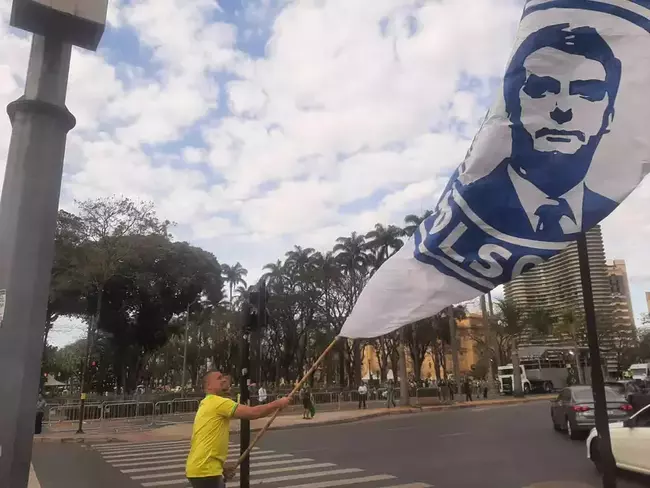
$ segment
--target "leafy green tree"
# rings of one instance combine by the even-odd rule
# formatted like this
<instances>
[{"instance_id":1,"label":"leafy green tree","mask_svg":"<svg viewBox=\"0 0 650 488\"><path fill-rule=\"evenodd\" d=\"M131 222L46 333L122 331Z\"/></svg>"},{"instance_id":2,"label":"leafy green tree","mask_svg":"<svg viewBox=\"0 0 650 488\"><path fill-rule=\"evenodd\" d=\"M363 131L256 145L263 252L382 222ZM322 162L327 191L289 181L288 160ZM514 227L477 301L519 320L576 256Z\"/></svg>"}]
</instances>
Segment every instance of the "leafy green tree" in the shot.
<instances>
[{"instance_id":1,"label":"leafy green tree","mask_svg":"<svg viewBox=\"0 0 650 488\"><path fill-rule=\"evenodd\" d=\"M499 317L497 325L504 335L509 337L511 357L513 368L513 392L514 396L522 396L521 374L518 347L518 339L525 329L525 323L523 311L512 301L504 300L497 300L496 303Z\"/></svg>"}]
</instances>

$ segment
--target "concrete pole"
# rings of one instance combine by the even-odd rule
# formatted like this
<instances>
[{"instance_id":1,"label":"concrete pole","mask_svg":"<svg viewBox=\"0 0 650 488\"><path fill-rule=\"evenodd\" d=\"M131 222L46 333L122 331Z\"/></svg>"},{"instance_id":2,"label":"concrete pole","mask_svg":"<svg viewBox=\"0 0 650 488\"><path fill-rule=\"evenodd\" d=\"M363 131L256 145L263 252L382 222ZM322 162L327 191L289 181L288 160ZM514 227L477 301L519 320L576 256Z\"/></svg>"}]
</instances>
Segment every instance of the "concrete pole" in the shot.
<instances>
[{"instance_id":1,"label":"concrete pole","mask_svg":"<svg viewBox=\"0 0 650 488\"><path fill-rule=\"evenodd\" d=\"M493 311L491 295L488 292L488 296L490 307L490 317L488 317L485 295L481 295L480 300L482 318L485 334L485 339L487 347L486 349L486 353L488 360L488 369L486 381L488 386L488 395L494 388L495 384L493 368L493 361L495 361L495 356L498 356L498 351L495 355L492 350L496 351L496 347L494 335L491 325L491 320L493 315ZM498 361L496 361L496 362L498 366Z\"/></svg>"},{"instance_id":2,"label":"concrete pole","mask_svg":"<svg viewBox=\"0 0 650 488\"><path fill-rule=\"evenodd\" d=\"M449 323L449 327L452 356L452 365L455 383L459 388L461 387L460 380L459 345L458 330L456 321L454 314L453 306L449 306L447 310Z\"/></svg>"},{"instance_id":3,"label":"concrete pole","mask_svg":"<svg viewBox=\"0 0 650 488\"><path fill-rule=\"evenodd\" d=\"M24 95L7 107L13 130L11 137L0 207L0 290L6 290L6 307L0 330L0 370L4 373L0 386L0 485L14 488L27 487L29 474L45 320L54 250L54 241L67 132L75 126L75 119L65 106L71 47L56 40L33 35Z\"/></svg>"},{"instance_id":4,"label":"concrete pole","mask_svg":"<svg viewBox=\"0 0 650 488\"><path fill-rule=\"evenodd\" d=\"M410 402L409 393L409 389L406 358L406 334L403 326L400 330L399 359L400 396L400 400L399 402L400 406L409 406Z\"/></svg>"},{"instance_id":5,"label":"concrete pole","mask_svg":"<svg viewBox=\"0 0 650 488\"><path fill-rule=\"evenodd\" d=\"M187 360L187 355L188 335L190 315L190 308L194 301L187 306L186 320L184 334L184 341L183 364L182 370L181 389L181 398L185 397L186 380Z\"/></svg>"}]
</instances>

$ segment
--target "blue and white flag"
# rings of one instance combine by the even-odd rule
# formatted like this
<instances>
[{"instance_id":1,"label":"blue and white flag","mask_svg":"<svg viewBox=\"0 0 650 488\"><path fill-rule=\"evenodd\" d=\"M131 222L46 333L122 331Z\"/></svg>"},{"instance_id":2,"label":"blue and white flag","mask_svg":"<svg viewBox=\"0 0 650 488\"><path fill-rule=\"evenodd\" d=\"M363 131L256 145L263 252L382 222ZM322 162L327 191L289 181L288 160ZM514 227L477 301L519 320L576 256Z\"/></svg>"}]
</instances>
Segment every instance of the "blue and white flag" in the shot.
<instances>
[{"instance_id":1,"label":"blue and white flag","mask_svg":"<svg viewBox=\"0 0 650 488\"><path fill-rule=\"evenodd\" d=\"M422 224L412 239L377 271L364 290L339 335L352 338L380 336L419 319L428 318L450 304L469 300L509 281L560 252L581 233L590 229L611 213L641 181L650 168L650 0L529 0L525 6L513 52L507 67L499 98L489 111L461 166L456 170L435 207L434 214Z\"/></svg>"}]
</instances>

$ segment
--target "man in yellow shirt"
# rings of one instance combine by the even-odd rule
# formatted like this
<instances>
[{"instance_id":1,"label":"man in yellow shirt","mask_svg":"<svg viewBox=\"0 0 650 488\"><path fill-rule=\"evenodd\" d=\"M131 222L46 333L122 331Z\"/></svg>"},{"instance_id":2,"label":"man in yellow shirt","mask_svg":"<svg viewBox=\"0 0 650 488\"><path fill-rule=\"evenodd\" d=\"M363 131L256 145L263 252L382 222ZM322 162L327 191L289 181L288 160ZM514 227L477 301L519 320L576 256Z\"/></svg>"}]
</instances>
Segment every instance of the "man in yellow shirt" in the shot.
<instances>
[{"instance_id":1,"label":"man in yellow shirt","mask_svg":"<svg viewBox=\"0 0 650 488\"><path fill-rule=\"evenodd\" d=\"M230 389L230 377L214 370L204 377L204 389L206 396L201 402L194 421L190 452L186 464L186 475L193 488L224 488L224 464L228 455L229 433L229 422L231 418L252 420L268 416L278 409L282 409L289 405L290 397L281 398L268 404L252 407L236 403L230 399L219 396Z\"/></svg>"}]
</instances>

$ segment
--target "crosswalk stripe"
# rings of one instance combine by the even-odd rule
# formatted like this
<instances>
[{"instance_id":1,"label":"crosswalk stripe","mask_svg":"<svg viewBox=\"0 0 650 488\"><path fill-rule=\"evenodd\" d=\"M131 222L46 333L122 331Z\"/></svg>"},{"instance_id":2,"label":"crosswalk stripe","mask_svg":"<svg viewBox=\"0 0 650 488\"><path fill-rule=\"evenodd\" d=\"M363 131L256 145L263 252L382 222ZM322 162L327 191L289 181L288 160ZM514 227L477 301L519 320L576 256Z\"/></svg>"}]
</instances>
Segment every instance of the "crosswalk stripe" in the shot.
<instances>
[{"instance_id":1,"label":"crosswalk stripe","mask_svg":"<svg viewBox=\"0 0 650 488\"><path fill-rule=\"evenodd\" d=\"M314 469L334 467L336 465L332 463L319 463L315 464L310 464L294 466L295 465L276 468L266 469L251 471L249 476L254 476L294 471L302 471L310 469ZM173 471L169 472L152 474L150 473L142 475L131 476L131 479L136 480L145 480L158 478L181 477L185 476L185 470L181 471ZM184 466L177 466L176 469L180 467L184 469ZM239 472L236 476L239 477Z\"/></svg>"},{"instance_id":2,"label":"crosswalk stripe","mask_svg":"<svg viewBox=\"0 0 650 488\"><path fill-rule=\"evenodd\" d=\"M278 468L265 469L252 471L250 473L251 476L254 476L270 474L293 471L299 471L303 470L312 469L328 468L336 466L335 464L331 463L317 463L315 464L311 464L295 466L290 466Z\"/></svg>"},{"instance_id":3,"label":"crosswalk stripe","mask_svg":"<svg viewBox=\"0 0 650 488\"><path fill-rule=\"evenodd\" d=\"M342 469L318 472L316 473L306 473L268 478L254 480L250 480L250 485L278 483L295 480L346 474L358 473L363 471L362 469L354 468L345 468L347 469ZM178 479L162 481L158 481L142 483L142 486L146 487L167 486L177 484L184 483L186 479ZM393 477L384 479L392 479Z\"/></svg>"},{"instance_id":4,"label":"crosswalk stripe","mask_svg":"<svg viewBox=\"0 0 650 488\"><path fill-rule=\"evenodd\" d=\"M124 460L118 460L108 463L115 467L123 467L138 466L162 464L173 462L186 461L187 457L187 454L175 454L171 455L160 455L153 457L141 458L136 460L132 459ZM291 454L270 454L276 451L258 451L250 454L250 458L256 460L276 459L278 458L291 457ZM234 454L226 458L229 460L233 460L239 457Z\"/></svg>"},{"instance_id":5,"label":"crosswalk stripe","mask_svg":"<svg viewBox=\"0 0 650 488\"><path fill-rule=\"evenodd\" d=\"M109 447L108 446L103 448L93 445L92 448L98 451L104 453L115 451L134 450L143 450L165 446L180 445L190 445L189 439L183 439L185 440L165 441L161 441L154 444L144 444L146 445L126 443L122 444L115 444ZM228 445L234 446L236 444L232 443Z\"/></svg>"},{"instance_id":6,"label":"crosswalk stripe","mask_svg":"<svg viewBox=\"0 0 650 488\"><path fill-rule=\"evenodd\" d=\"M171 450L167 450L161 451L131 454L113 455L103 457L107 462L150 459L155 459L163 456L184 455L186 458L190 451L189 449L175 449ZM264 451L254 449L251 454L252 455L264 452L265 453L271 453L276 452L268 450ZM235 452L229 456L230 457L235 456Z\"/></svg>"},{"instance_id":7,"label":"crosswalk stripe","mask_svg":"<svg viewBox=\"0 0 650 488\"><path fill-rule=\"evenodd\" d=\"M383 481L393 479L395 479L395 476L389 475L373 475L359 478L336 480L303 484L299 485L286 486L282 488L332 488L340 486L344 486L377 481ZM238 486L231 486L229 483L228 488L238 488Z\"/></svg>"},{"instance_id":8,"label":"crosswalk stripe","mask_svg":"<svg viewBox=\"0 0 650 488\"><path fill-rule=\"evenodd\" d=\"M103 457L107 460L112 460L128 458L135 458L142 457L148 455L162 454L185 453L189 453L189 446L188 448L174 449L166 449L152 450L142 453L116 454L118 455L111 454Z\"/></svg>"},{"instance_id":9,"label":"crosswalk stripe","mask_svg":"<svg viewBox=\"0 0 650 488\"><path fill-rule=\"evenodd\" d=\"M261 456L257 459L261 460L270 459L275 459L272 461L254 462L253 467L261 467L276 466L284 464L295 464L309 462L313 462L314 460L310 458L293 458L293 456L289 454L275 454L277 455ZM169 465L168 461L160 461L155 463L145 463L148 464L165 464L165 466L156 466L125 469L121 470L123 474L133 473L159 471L162 470L184 468L186 463ZM143 463L130 463L121 465L116 464L115 467L141 466ZM290 459L284 459L276 460L279 458L292 458Z\"/></svg>"}]
</instances>

